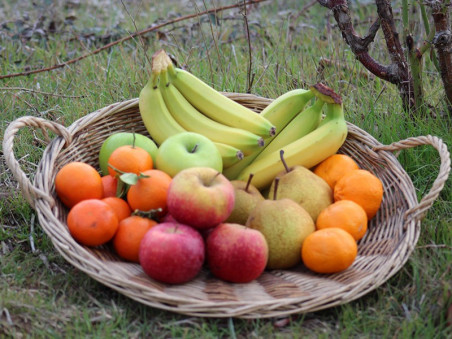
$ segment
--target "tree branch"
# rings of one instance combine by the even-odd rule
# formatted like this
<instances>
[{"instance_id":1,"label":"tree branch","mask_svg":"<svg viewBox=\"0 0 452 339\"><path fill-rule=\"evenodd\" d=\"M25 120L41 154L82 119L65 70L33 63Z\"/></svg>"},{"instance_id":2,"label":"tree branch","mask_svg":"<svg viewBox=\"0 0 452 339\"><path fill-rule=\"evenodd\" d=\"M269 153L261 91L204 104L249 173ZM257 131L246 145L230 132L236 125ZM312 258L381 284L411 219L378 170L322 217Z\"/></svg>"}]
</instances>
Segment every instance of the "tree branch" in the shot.
<instances>
[{"instance_id":1,"label":"tree branch","mask_svg":"<svg viewBox=\"0 0 452 339\"><path fill-rule=\"evenodd\" d=\"M390 81L390 68L379 63L369 55L368 50L369 45L374 39L376 34L380 27L379 20L375 21L370 28L368 34L362 39L356 32L354 28L347 3L347 0L318 0L318 3L332 11L339 28L345 41L362 65L376 76L386 81Z\"/></svg>"},{"instance_id":2,"label":"tree branch","mask_svg":"<svg viewBox=\"0 0 452 339\"><path fill-rule=\"evenodd\" d=\"M452 111L452 30L450 20L450 12L451 0L430 0L425 3L432 9L432 14L436 32L432 42L437 52L441 77L449 104L449 110Z\"/></svg>"},{"instance_id":3,"label":"tree branch","mask_svg":"<svg viewBox=\"0 0 452 339\"><path fill-rule=\"evenodd\" d=\"M332 11L336 21L344 39L363 66L376 76L384 80L392 83L398 86L405 109L413 107L415 103L413 99L413 82L411 76L395 26L390 3L386 0L376 0L377 9L379 18L370 26L367 36L361 37L356 33L353 25L348 6L347 0L318 0L318 3ZM377 32L381 28L385 38L388 51L390 55L391 63L389 66L383 65L370 56L368 52L369 46L374 40Z\"/></svg>"}]
</instances>

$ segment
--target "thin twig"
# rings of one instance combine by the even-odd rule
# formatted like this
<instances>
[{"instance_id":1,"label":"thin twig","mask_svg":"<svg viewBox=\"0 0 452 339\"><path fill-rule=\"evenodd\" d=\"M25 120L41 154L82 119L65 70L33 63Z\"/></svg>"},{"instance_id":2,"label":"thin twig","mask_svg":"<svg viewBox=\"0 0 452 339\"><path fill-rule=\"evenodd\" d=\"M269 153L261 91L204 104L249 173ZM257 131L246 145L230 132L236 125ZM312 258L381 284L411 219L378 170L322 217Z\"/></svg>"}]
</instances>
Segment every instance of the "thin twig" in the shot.
<instances>
[{"instance_id":1,"label":"thin twig","mask_svg":"<svg viewBox=\"0 0 452 339\"><path fill-rule=\"evenodd\" d=\"M243 15L244 21L246 34L248 45L249 62L248 66L247 75L247 87L246 91L247 93L251 93L252 82L254 78L254 75L253 77L251 76L252 66L252 58L251 41L250 37L249 26L247 16L246 6L244 0L244 4Z\"/></svg>"},{"instance_id":2,"label":"thin twig","mask_svg":"<svg viewBox=\"0 0 452 339\"><path fill-rule=\"evenodd\" d=\"M66 98L84 98L84 96L73 96L58 94L40 91L26 88L18 87L0 87L0 90L11 91L22 91L34 93L43 95L59 97Z\"/></svg>"},{"instance_id":3,"label":"thin twig","mask_svg":"<svg viewBox=\"0 0 452 339\"><path fill-rule=\"evenodd\" d=\"M77 62L91 56L99 53L114 46L134 38L156 30L168 25L172 24L197 17L215 12L218 12L230 9L237 8L248 5L263 2L268 0L251 0L245 3L239 3L235 4L207 10L202 12L192 14L176 18L157 25L153 25L143 30L117 40L107 44L89 53L67 61L62 63L56 64L52 66L44 68L22 72L3 75L0 75L0 79L10 78L15 77L21 76L25 76L38 73L50 71L64 67Z\"/></svg>"}]
</instances>

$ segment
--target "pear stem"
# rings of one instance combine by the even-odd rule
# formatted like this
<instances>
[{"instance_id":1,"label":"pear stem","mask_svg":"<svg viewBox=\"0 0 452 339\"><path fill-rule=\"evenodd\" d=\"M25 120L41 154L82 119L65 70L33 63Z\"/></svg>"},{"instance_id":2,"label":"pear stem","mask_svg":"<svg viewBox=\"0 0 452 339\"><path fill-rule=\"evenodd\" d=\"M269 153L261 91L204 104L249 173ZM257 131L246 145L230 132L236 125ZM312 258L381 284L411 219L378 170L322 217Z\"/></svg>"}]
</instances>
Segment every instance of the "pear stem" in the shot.
<instances>
[{"instance_id":1,"label":"pear stem","mask_svg":"<svg viewBox=\"0 0 452 339\"><path fill-rule=\"evenodd\" d=\"M249 187L251 183L251 181L254 175L253 173L250 173L245 189L246 192L248 192Z\"/></svg>"},{"instance_id":2,"label":"pear stem","mask_svg":"<svg viewBox=\"0 0 452 339\"><path fill-rule=\"evenodd\" d=\"M195 153L198 147L198 144L195 144L195 145L191 151L189 152L191 153Z\"/></svg>"},{"instance_id":3,"label":"pear stem","mask_svg":"<svg viewBox=\"0 0 452 339\"><path fill-rule=\"evenodd\" d=\"M283 154L284 156L284 150L281 149L280 152L280 157L283 164L287 173L290 172L290 169L287 164L285 160Z\"/></svg>"},{"instance_id":4,"label":"pear stem","mask_svg":"<svg viewBox=\"0 0 452 339\"><path fill-rule=\"evenodd\" d=\"M274 180L274 187L273 196L273 200L277 200L277 192L279 184L279 182L280 178L278 177L277 176Z\"/></svg>"}]
</instances>

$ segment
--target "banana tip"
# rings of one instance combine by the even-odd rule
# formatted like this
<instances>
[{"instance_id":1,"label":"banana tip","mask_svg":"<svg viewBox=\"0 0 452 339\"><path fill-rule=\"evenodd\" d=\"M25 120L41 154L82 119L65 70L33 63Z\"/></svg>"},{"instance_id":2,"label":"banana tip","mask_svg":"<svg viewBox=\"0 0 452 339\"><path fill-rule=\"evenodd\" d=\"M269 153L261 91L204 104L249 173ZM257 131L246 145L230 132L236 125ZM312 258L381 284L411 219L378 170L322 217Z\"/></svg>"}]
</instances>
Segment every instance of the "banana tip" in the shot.
<instances>
[{"instance_id":1,"label":"banana tip","mask_svg":"<svg viewBox=\"0 0 452 339\"><path fill-rule=\"evenodd\" d=\"M270 136L274 136L276 133L276 127L273 126L270 130Z\"/></svg>"},{"instance_id":2,"label":"banana tip","mask_svg":"<svg viewBox=\"0 0 452 339\"><path fill-rule=\"evenodd\" d=\"M243 152L239 150L236 155L239 160L241 160L245 157L244 156Z\"/></svg>"}]
</instances>

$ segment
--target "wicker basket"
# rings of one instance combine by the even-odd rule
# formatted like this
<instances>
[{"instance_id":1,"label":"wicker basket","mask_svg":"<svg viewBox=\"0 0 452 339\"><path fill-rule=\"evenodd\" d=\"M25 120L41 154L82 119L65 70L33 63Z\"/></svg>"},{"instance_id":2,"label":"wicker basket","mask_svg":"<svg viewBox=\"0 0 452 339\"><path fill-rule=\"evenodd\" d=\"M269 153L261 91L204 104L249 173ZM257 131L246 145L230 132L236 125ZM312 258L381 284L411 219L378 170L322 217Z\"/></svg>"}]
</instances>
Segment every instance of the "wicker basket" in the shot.
<instances>
[{"instance_id":1,"label":"wicker basket","mask_svg":"<svg viewBox=\"0 0 452 339\"><path fill-rule=\"evenodd\" d=\"M420 220L437 198L448 177L450 169L450 156L445 144L438 137L426 136L411 138L385 146L361 129L349 123L349 136L340 151L353 157L362 168L369 169L383 181L385 191L381 208L376 216L371 220L367 234L359 243L359 253L353 265L343 272L330 275L313 274L301 265L293 269L266 271L259 279L247 284L234 284L221 281L215 278L205 269L191 282L181 285L166 285L152 280L146 276L139 265L125 262L119 259L108 246L97 248L90 248L80 245L70 236L65 221L68 210L57 200L53 182L57 170L70 161L84 161L98 167L97 157L102 141L113 132L134 130L139 133L147 134L139 116L138 98L110 105L87 115L66 128L57 123L34 117L21 117L11 123L5 132L3 149L7 164L20 186L23 194L37 213L40 224L60 254L71 264L103 284L139 302L156 308L193 316L255 318L285 316L290 314L316 311L349 302L375 289L396 273L406 262L414 249L420 233ZM396 158L391 152L420 145L432 145L439 153L441 162L438 176L432 187L422 200L418 202L412 182ZM52 131L58 135L46 148L32 182L21 169L13 153L14 137L22 127L39 127L43 132ZM256 111L260 111L270 103L270 99L245 94L225 93L230 98Z\"/></svg>"}]
</instances>

